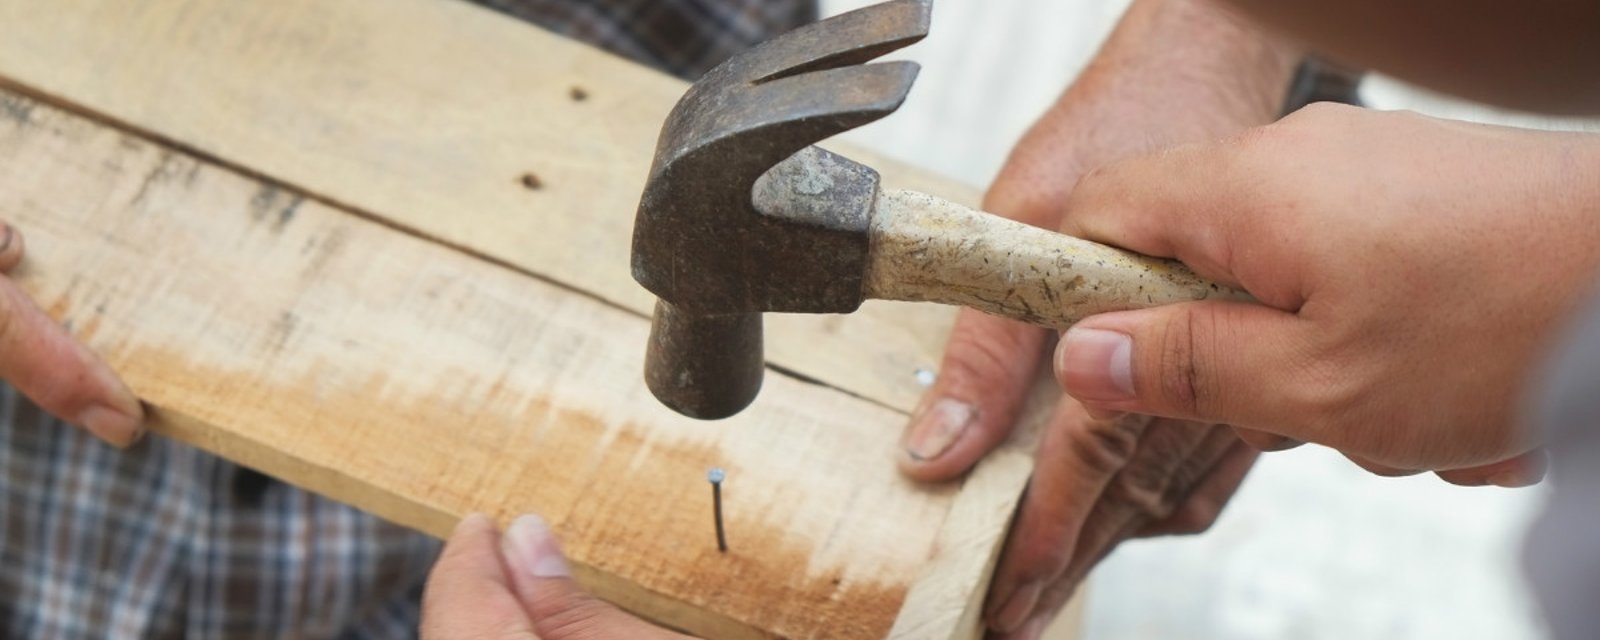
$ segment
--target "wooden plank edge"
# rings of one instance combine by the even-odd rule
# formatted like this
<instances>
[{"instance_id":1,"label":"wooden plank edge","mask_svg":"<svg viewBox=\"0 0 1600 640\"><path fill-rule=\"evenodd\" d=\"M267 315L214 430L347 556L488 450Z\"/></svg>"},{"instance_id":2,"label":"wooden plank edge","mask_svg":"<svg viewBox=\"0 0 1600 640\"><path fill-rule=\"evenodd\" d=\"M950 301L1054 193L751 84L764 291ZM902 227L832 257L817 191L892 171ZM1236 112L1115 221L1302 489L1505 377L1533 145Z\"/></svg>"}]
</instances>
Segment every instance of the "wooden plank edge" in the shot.
<instances>
[{"instance_id":1,"label":"wooden plank edge","mask_svg":"<svg viewBox=\"0 0 1600 640\"><path fill-rule=\"evenodd\" d=\"M937 537L935 556L924 573L911 588L888 637L894 640L930 639L967 640L983 637L981 612L991 575L1003 546L1014 513L1033 468L1033 457L1027 452L1009 448L1001 448L992 452L970 472Z\"/></svg>"},{"instance_id":2,"label":"wooden plank edge","mask_svg":"<svg viewBox=\"0 0 1600 640\"><path fill-rule=\"evenodd\" d=\"M438 505L407 499L331 467L312 464L303 459L283 453L269 444L232 431L217 428L198 418L163 407L147 405L147 427L151 432L172 438L300 488L371 513L383 519L441 539L447 538L458 521L468 515L454 513ZM770 634L710 609L696 609L691 613L681 603L627 580L571 560L574 578L607 601L653 622L679 630L693 629L695 633L714 638L747 639L771 638Z\"/></svg>"}]
</instances>

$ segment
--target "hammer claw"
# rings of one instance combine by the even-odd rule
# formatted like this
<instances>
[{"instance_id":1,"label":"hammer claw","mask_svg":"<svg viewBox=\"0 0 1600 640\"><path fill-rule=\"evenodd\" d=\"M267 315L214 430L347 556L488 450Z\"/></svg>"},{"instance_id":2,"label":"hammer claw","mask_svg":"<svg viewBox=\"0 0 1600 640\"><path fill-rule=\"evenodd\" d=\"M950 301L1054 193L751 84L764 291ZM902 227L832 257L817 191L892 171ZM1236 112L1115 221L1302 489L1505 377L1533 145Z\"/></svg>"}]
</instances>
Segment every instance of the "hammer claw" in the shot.
<instances>
[{"instance_id":1,"label":"hammer claw","mask_svg":"<svg viewBox=\"0 0 1600 640\"><path fill-rule=\"evenodd\" d=\"M785 121L862 114L872 120L888 115L902 104L913 85L920 68L916 63L905 61L894 61L816 71L771 81L758 87L756 92L772 111L784 114Z\"/></svg>"},{"instance_id":2,"label":"hammer claw","mask_svg":"<svg viewBox=\"0 0 1600 640\"><path fill-rule=\"evenodd\" d=\"M762 45L759 55L745 72L749 81L756 84L819 70L860 64L919 41L929 33L931 5L929 0L892 0L850 12L794 30Z\"/></svg>"}]
</instances>

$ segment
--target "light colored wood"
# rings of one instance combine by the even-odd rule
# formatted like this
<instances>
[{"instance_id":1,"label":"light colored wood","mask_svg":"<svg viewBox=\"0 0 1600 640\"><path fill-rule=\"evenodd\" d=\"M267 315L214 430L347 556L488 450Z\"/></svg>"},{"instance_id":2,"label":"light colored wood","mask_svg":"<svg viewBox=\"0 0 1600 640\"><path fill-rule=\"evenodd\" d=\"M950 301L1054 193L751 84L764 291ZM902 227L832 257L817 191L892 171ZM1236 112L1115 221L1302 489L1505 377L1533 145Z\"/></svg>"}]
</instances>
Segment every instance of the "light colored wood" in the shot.
<instances>
[{"instance_id":1,"label":"light colored wood","mask_svg":"<svg viewBox=\"0 0 1600 640\"><path fill-rule=\"evenodd\" d=\"M108 360L152 407L153 429L438 536L468 511L488 511L503 522L520 512L539 511L553 522L586 583L602 595L659 621L712 637L871 638L886 635L904 604L963 606L972 591L920 596L929 568L981 581L1031 463L1019 450L1001 451L966 481L980 492L968 495L956 485L921 487L900 477L891 464L904 414L821 386L769 374L766 399L735 419L708 424L675 416L649 398L638 375L647 322L638 316L305 198L293 190L239 175L132 135L0 92L0 217L25 230L30 252L15 276L34 299ZM716 552L705 471L715 464L729 469L724 487L731 552ZM912 638L976 637L946 620L934 620Z\"/></svg>"},{"instance_id":2,"label":"light colored wood","mask_svg":"<svg viewBox=\"0 0 1600 640\"><path fill-rule=\"evenodd\" d=\"M152 259L191 260L185 252L135 253L111 231L86 239L77 224L123 225L115 205L39 209L40 219L66 213L29 239L78 249L64 257L30 259L30 285L154 396L164 432L436 535L468 508L506 515L556 504L556 527L571 540L585 580L609 598L667 623L721 637L773 634L853 637L843 606L886 626L884 598L851 590L852 605L837 602L846 591L876 584L906 589L904 611L974 610L994 553L945 554L943 540L997 545L1026 474L1027 437L982 463L962 487L913 488L891 473L894 440L922 389L912 372L935 366L952 313L931 306L872 302L852 316L767 316L769 360L841 391L829 391L774 373L752 411L728 423L705 425L670 417L641 391L637 361L650 299L626 274L628 230L660 120L686 85L477 8L446 0L285 0L268 3L221 0L0 0L0 82L286 186L273 191L257 184L169 196L185 210L240 211L239 191L250 191L263 222L286 211L343 220L330 204L396 225L433 241L397 240L358 224L379 248L341 248L387 266L369 270L342 258L349 278L375 278L396 261L386 243L425 247L395 254L435 260L467 253L502 265L474 264L525 298L459 281L442 288L457 297L436 304L367 297L366 314L414 308L417 318L382 318L427 340L423 355L409 354L393 334L364 335L326 289L263 288L297 305L285 335L317 335L319 350L345 339L353 352L310 361L289 337L275 356L243 349L275 329L208 296L238 295L241 286L190 289L191 271L148 274L134 267ZM772 479L747 490L766 504L750 519L780 542L751 557L731 532L739 565L707 579L667 544L693 539L704 515L664 509L694 498L693 489L639 480L640 469L683 469L745 456L745 449L765 451L742 462ZM974 203L977 192L851 149L840 150L883 171L887 182ZM862 545L889 547L891 556L923 554L915 580L868 553L821 602L813 577L854 557ZM615 490L597 503L589 487L599 472L616 472L647 496L644 520L607 530L630 506ZM532 446L573 430L585 472L540 486L572 461ZM200 337L144 334L164 314L176 314ZM247 229L223 227L217 241L264 251ZM94 297L124 288L162 295L103 306ZM929 637L976 637L975 620L964 614L947 635L928 623ZM364 281L336 286L367 296L404 295ZM473 424L470 432L418 433L415 424ZM14 176L0 178L42 201L53 192ZM482 306L511 308L492 320L461 319ZM8 153L0 176L38 160ZM93 168L59 154L53 171ZM140 147L186 167L192 156ZM522 386L483 386L493 371ZM872 510L885 494L912 505ZM147 163L145 175L161 177L177 170ZM513 272L538 275L559 286L528 282ZM200 163L197 176L230 175ZM64 286L60 269L70 268L80 279ZM870 517L828 529L864 509ZM388 451L385 461L361 459L369 451ZM297 301L313 300L315 324ZM461 338L473 344L464 356L453 351ZM274 305L242 307L270 315Z\"/></svg>"},{"instance_id":3,"label":"light colored wood","mask_svg":"<svg viewBox=\"0 0 1600 640\"><path fill-rule=\"evenodd\" d=\"M324 197L648 315L654 301L628 274L630 228L661 123L686 84L466 3L444 0L281 0L248 3L234 0L0 0L0 77L180 143ZM935 367L952 314L947 310L907 311L876 302L849 316L768 316L768 359L778 366L902 410L912 409L921 392L913 371ZM854 150L845 153L880 169L888 183L976 203L976 191ZM523 187L522 175L537 175L539 190ZM583 89L585 100L573 100L574 87Z\"/></svg>"},{"instance_id":4,"label":"light colored wood","mask_svg":"<svg viewBox=\"0 0 1600 640\"><path fill-rule=\"evenodd\" d=\"M1151 258L1001 218L919 192L898 190L880 193L871 220L871 252L865 287L868 297L893 300L926 301L965 306L1039 325L1063 329L1092 314L1206 299L1251 300L1246 293L1202 279L1179 263Z\"/></svg>"}]
</instances>

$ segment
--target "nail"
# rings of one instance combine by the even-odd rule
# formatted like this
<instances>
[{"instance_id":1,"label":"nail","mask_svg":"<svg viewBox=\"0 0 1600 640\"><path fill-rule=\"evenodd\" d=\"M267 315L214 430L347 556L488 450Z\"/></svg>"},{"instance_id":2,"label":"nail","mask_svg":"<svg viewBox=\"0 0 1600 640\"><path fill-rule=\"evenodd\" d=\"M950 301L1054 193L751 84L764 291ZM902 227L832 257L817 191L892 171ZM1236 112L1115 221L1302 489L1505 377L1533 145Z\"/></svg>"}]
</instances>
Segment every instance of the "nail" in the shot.
<instances>
[{"instance_id":1,"label":"nail","mask_svg":"<svg viewBox=\"0 0 1600 640\"><path fill-rule=\"evenodd\" d=\"M992 621L992 628L1002 633L1009 633L1014 631L1026 621L1041 594L1042 586L1040 582L1036 580L1025 583L1016 589L1000 608Z\"/></svg>"},{"instance_id":2,"label":"nail","mask_svg":"<svg viewBox=\"0 0 1600 640\"><path fill-rule=\"evenodd\" d=\"M0 255L9 249L13 242L15 233L12 226L4 222L0 222Z\"/></svg>"},{"instance_id":3,"label":"nail","mask_svg":"<svg viewBox=\"0 0 1600 640\"><path fill-rule=\"evenodd\" d=\"M104 404L95 404L80 413L77 422L93 434L117 446L128 447L143 436L139 418L120 411Z\"/></svg>"},{"instance_id":4,"label":"nail","mask_svg":"<svg viewBox=\"0 0 1600 640\"><path fill-rule=\"evenodd\" d=\"M570 570L556 540L545 521L539 516L530 514L518 517L506 531L507 554L511 556L513 564L534 577L543 578L568 577Z\"/></svg>"},{"instance_id":5,"label":"nail","mask_svg":"<svg viewBox=\"0 0 1600 640\"><path fill-rule=\"evenodd\" d=\"M1056 371L1058 380L1068 393L1081 400L1111 402L1135 399L1131 368L1132 338L1122 332L1074 327L1065 333L1057 350Z\"/></svg>"},{"instance_id":6,"label":"nail","mask_svg":"<svg viewBox=\"0 0 1600 640\"><path fill-rule=\"evenodd\" d=\"M707 471L707 478L712 487L713 498L714 520L718 551L725 554L728 550L725 533L722 509L721 484L727 475L721 467L713 467Z\"/></svg>"},{"instance_id":7,"label":"nail","mask_svg":"<svg viewBox=\"0 0 1600 640\"><path fill-rule=\"evenodd\" d=\"M926 405L912 418L912 426L904 447L914 461L929 461L944 455L968 426L974 422L978 411L970 404L949 398L943 398Z\"/></svg>"},{"instance_id":8,"label":"nail","mask_svg":"<svg viewBox=\"0 0 1600 640\"><path fill-rule=\"evenodd\" d=\"M1518 471L1505 471L1489 477L1487 483L1504 488L1521 488L1529 486L1533 482Z\"/></svg>"}]
</instances>

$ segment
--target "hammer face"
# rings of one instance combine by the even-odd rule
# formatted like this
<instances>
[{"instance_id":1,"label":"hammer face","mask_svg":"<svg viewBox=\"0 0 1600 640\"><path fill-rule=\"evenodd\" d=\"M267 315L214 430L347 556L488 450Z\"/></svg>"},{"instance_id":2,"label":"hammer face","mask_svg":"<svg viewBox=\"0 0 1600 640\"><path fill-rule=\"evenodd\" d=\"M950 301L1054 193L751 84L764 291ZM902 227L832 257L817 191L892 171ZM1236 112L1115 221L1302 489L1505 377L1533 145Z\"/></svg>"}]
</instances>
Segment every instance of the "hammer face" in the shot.
<instances>
[{"instance_id":1,"label":"hammer face","mask_svg":"<svg viewBox=\"0 0 1600 640\"><path fill-rule=\"evenodd\" d=\"M647 386L657 398L670 408L688 417L706 420L722 419L737 414L754 399L762 383L764 367L761 317L759 313L746 313L711 315L684 311L662 301L656 305L645 363Z\"/></svg>"}]
</instances>

